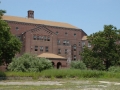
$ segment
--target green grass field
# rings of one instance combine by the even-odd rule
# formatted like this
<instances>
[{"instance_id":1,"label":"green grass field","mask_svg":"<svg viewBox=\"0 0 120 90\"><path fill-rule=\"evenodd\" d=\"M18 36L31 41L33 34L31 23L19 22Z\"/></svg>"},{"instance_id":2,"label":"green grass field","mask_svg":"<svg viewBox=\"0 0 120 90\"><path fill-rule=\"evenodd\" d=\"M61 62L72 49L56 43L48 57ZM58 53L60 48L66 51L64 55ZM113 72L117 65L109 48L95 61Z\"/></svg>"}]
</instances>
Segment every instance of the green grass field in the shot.
<instances>
[{"instance_id":1,"label":"green grass field","mask_svg":"<svg viewBox=\"0 0 120 90\"><path fill-rule=\"evenodd\" d=\"M7 79L3 80L0 80L0 90L120 90L120 74L118 71L117 73L113 72L101 71L91 70L87 70L69 69L58 69L60 70L55 69L52 69L48 70L43 70L45 71L34 73L36 72L0 72L0 77L4 77Z\"/></svg>"}]
</instances>

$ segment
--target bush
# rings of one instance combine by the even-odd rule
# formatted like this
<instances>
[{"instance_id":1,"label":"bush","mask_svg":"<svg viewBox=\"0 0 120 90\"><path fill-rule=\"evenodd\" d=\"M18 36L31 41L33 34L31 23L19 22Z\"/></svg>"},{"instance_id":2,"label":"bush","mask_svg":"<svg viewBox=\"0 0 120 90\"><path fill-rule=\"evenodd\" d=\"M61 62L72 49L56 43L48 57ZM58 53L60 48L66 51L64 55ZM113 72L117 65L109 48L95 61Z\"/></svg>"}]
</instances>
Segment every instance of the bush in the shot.
<instances>
[{"instance_id":1,"label":"bush","mask_svg":"<svg viewBox=\"0 0 120 90\"><path fill-rule=\"evenodd\" d=\"M108 70L108 71L113 72L120 72L120 67L118 66L111 66Z\"/></svg>"},{"instance_id":2,"label":"bush","mask_svg":"<svg viewBox=\"0 0 120 90\"><path fill-rule=\"evenodd\" d=\"M86 65L81 61L72 61L71 64L71 68L75 69L79 69L82 70L86 69Z\"/></svg>"},{"instance_id":3,"label":"bush","mask_svg":"<svg viewBox=\"0 0 120 90\"><path fill-rule=\"evenodd\" d=\"M12 71L16 71L19 72L17 71L22 72L41 72L43 70L52 68L52 64L50 60L43 58L39 58L34 55L29 54L25 54L20 57L18 58L13 58L11 63L9 64L8 69L8 70Z\"/></svg>"}]
</instances>

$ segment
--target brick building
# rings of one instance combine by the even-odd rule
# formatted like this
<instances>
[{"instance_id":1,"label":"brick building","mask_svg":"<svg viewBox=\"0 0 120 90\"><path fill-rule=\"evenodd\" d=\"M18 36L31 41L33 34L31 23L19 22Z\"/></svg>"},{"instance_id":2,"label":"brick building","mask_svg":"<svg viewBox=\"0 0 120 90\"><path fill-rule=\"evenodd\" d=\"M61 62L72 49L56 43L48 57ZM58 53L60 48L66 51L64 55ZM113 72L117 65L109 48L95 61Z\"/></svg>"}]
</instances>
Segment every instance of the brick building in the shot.
<instances>
[{"instance_id":1,"label":"brick building","mask_svg":"<svg viewBox=\"0 0 120 90\"><path fill-rule=\"evenodd\" d=\"M60 56L64 57L68 60L65 62L69 62L72 60L80 60L81 58L80 53L82 49L82 40L83 36L86 36L86 34L83 30L76 27L67 23L56 22L43 20L34 19L34 11L30 10L28 12L28 17L26 18L19 17L13 16L8 16L4 15L3 18L3 20L7 21L9 26L10 26L12 34L16 35L21 41L22 43L21 53L20 51L19 55L21 55L26 52L29 53L35 54L39 55L43 53L51 53L56 54Z\"/></svg>"}]
</instances>

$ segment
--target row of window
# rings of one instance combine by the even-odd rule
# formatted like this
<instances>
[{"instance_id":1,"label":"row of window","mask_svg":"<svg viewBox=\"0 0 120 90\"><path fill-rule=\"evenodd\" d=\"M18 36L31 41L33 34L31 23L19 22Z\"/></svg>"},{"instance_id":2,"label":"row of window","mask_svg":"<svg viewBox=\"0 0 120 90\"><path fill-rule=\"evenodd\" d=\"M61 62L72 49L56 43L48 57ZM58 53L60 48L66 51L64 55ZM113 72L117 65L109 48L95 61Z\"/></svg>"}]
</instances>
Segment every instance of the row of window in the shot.
<instances>
[{"instance_id":1,"label":"row of window","mask_svg":"<svg viewBox=\"0 0 120 90\"><path fill-rule=\"evenodd\" d=\"M68 53L68 49L65 49L64 52L66 55ZM62 53L60 48L59 50L58 48L58 54L61 54Z\"/></svg>"},{"instance_id":2,"label":"row of window","mask_svg":"<svg viewBox=\"0 0 120 90\"><path fill-rule=\"evenodd\" d=\"M59 33L57 30L56 32L57 36ZM68 34L66 31L65 33L66 37ZM74 36L76 36L76 33L74 33Z\"/></svg>"},{"instance_id":3,"label":"row of window","mask_svg":"<svg viewBox=\"0 0 120 90\"><path fill-rule=\"evenodd\" d=\"M82 47L84 47L86 45L85 42L82 42ZM88 47L91 47L91 45L92 44L88 43Z\"/></svg>"},{"instance_id":4,"label":"row of window","mask_svg":"<svg viewBox=\"0 0 120 90\"><path fill-rule=\"evenodd\" d=\"M63 40L63 45L69 45L69 40ZM60 39L59 41L58 39L57 44L60 45L61 43Z\"/></svg>"},{"instance_id":5,"label":"row of window","mask_svg":"<svg viewBox=\"0 0 120 90\"><path fill-rule=\"evenodd\" d=\"M48 46L42 47L44 46L37 47L39 46L35 46L35 51L38 51L39 50L43 52L45 47L45 52L49 52L49 50Z\"/></svg>"},{"instance_id":6,"label":"row of window","mask_svg":"<svg viewBox=\"0 0 120 90\"><path fill-rule=\"evenodd\" d=\"M33 40L39 40L50 41L50 37L48 36L42 36L34 35L33 38Z\"/></svg>"}]
</instances>

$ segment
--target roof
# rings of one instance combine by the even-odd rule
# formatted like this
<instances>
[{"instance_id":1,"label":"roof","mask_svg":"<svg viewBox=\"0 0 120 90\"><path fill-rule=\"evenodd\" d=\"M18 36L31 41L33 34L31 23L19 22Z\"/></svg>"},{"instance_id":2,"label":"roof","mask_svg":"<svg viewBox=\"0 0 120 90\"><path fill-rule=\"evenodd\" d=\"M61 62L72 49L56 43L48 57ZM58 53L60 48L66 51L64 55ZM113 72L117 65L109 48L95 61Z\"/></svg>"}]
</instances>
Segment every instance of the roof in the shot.
<instances>
[{"instance_id":1,"label":"roof","mask_svg":"<svg viewBox=\"0 0 120 90\"><path fill-rule=\"evenodd\" d=\"M57 22L44 20L33 19L31 18L26 18L14 16L9 16L5 15L3 16L2 17L3 20L11 21L22 22L27 23L38 24L42 24L52 26L62 27L69 28L80 29L76 27L67 23Z\"/></svg>"},{"instance_id":2,"label":"roof","mask_svg":"<svg viewBox=\"0 0 120 90\"><path fill-rule=\"evenodd\" d=\"M87 36L83 36L82 39L83 40L87 40Z\"/></svg>"},{"instance_id":3,"label":"roof","mask_svg":"<svg viewBox=\"0 0 120 90\"><path fill-rule=\"evenodd\" d=\"M66 59L66 58L52 53L43 53L39 55L36 57L40 57L49 58L57 58L62 59Z\"/></svg>"}]
</instances>

